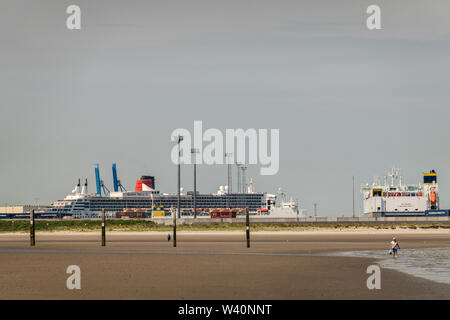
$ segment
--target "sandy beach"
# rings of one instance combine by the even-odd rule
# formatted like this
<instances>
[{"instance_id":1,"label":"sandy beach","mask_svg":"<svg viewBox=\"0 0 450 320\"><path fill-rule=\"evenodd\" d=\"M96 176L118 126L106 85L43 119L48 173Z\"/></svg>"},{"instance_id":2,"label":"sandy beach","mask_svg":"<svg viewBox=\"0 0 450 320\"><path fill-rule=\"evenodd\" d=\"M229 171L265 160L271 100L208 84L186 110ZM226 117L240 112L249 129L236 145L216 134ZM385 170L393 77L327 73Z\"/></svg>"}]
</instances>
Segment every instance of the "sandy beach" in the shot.
<instances>
[{"instance_id":1,"label":"sandy beach","mask_svg":"<svg viewBox=\"0 0 450 320\"><path fill-rule=\"evenodd\" d=\"M251 248L246 248L244 232L181 232L177 234L178 246L174 249L165 232L107 232L107 247L101 247L99 232L73 232L37 233L36 247L30 248L28 234L0 234L0 299L450 299L450 285L431 281L389 269L381 269L381 290L369 290L366 285L368 265L376 264L375 259L331 256L325 254L340 251L367 250L386 250L393 235L399 239L402 249L421 248L450 247L450 230L362 230L343 231L329 230L301 232L254 232L251 236ZM66 285L66 268L70 265L78 265L81 269L81 290L67 290Z\"/></svg>"}]
</instances>

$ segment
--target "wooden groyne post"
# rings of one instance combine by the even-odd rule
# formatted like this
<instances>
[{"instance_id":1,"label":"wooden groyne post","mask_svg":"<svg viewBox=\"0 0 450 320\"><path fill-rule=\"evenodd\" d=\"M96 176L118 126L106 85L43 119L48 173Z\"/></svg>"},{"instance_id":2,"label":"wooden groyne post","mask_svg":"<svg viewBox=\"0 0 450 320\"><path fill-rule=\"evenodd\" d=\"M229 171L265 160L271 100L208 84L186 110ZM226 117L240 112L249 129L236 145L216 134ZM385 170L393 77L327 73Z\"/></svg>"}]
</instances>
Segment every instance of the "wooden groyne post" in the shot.
<instances>
[{"instance_id":1,"label":"wooden groyne post","mask_svg":"<svg viewBox=\"0 0 450 320\"><path fill-rule=\"evenodd\" d=\"M35 246L35 213L33 208L30 213L30 246Z\"/></svg>"}]
</instances>

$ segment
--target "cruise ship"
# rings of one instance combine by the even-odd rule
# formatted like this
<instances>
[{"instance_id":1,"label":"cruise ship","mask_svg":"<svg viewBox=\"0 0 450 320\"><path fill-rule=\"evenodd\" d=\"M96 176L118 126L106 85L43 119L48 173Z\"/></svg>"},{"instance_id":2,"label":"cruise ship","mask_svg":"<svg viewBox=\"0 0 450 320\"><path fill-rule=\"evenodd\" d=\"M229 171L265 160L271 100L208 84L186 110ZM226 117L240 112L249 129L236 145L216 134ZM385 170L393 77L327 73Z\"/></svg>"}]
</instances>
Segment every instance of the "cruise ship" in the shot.
<instances>
[{"instance_id":1,"label":"cruise ship","mask_svg":"<svg viewBox=\"0 0 450 320\"><path fill-rule=\"evenodd\" d=\"M423 182L419 184L404 184L400 173L400 169L393 168L384 178L383 184L377 178L371 185L367 184L361 187L361 191L363 198L363 214L374 217L417 216L422 216L426 215L431 216L448 215L448 210L440 210L439 197L439 188L437 178L437 174L435 169L423 174Z\"/></svg>"},{"instance_id":2,"label":"cruise ship","mask_svg":"<svg viewBox=\"0 0 450 320\"><path fill-rule=\"evenodd\" d=\"M77 218L99 218L103 208L109 218L118 218L123 216L138 217L169 217L176 211L178 204L178 194L161 193L155 186L155 176L143 176L137 180L133 191L126 191L117 178L116 167L113 163L113 175L114 191L109 191L100 178L99 167L95 166L97 193L89 193L87 179L82 187L79 179L73 190L63 199L52 203L52 209L41 214L46 217L62 218L66 217ZM228 192L228 186L220 186L217 192L209 194L196 193L196 216L209 216L212 210L233 210L237 215L245 213L247 207L251 215L282 217L298 217L303 215L299 209L297 202L292 199L288 200L284 192L279 190L277 194L271 194L264 192L255 192L253 181L250 179L249 183L245 185L245 191L238 193ZM194 216L194 192L180 189L180 198L181 216Z\"/></svg>"}]
</instances>

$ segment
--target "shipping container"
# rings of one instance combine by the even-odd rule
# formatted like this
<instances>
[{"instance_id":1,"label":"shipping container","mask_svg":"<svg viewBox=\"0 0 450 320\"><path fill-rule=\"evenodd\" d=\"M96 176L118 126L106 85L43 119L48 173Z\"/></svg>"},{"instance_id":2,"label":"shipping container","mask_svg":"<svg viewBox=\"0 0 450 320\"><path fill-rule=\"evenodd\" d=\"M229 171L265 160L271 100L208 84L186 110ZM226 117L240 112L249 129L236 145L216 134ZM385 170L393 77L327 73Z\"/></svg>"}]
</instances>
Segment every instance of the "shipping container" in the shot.
<instances>
[{"instance_id":1,"label":"shipping container","mask_svg":"<svg viewBox=\"0 0 450 320\"><path fill-rule=\"evenodd\" d=\"M153 217L164 217L165 215L165 211L163 210L154 210L152 213Z\"/></svg>"},{"instance_id":2,"label":"shipping container","mask_svg":"<svg viewBox=\"0 0 450 320\"><path fill-rule=\"evenodd\" d=\"M213 218L236 218L236 212L231 211L227 210L215 210L210 212L210 217Z\"/></svg>"},{"instance_id":3,"label":"shipping container","mask_svg":"<svg viewBox=\"0 0 450 320\"><path fill-rule=\"evenodd\" d=\"M427 210L425 213L426 216L434 217L443 216L450 216L450 210L446 209L448 210Z\"/></svg>"}]
</instances>

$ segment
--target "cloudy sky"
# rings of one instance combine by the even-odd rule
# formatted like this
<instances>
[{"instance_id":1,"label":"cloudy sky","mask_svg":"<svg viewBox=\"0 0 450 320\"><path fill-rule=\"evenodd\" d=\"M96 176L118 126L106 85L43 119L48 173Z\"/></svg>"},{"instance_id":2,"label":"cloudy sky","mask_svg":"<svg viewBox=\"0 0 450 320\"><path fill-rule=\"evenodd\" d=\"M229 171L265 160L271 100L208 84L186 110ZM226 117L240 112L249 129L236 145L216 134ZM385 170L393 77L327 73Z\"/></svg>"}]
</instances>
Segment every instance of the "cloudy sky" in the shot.
<instances>
[{"instance_id":1,"label":"cloudy sky","mask_svg":"<svg viewBox=\"0 0 450 320\"><path fill-rule=\"evenodd\" d=\"M434 169L439 173L442 207L450 207L450 99L450 25L448 1L377 0L331 1L213 1L116 1L110 0L30 1L17 0L0 2L0 204L48 203L64 197L73 187L78 178L89 178L90 190L94 190L94 163L99 163L104 181L112 189L111 162L117 162L122 183L129 189L133 189L136 178L143 174L155 174L158 189L165 192L176 192L176 167L170 160L172 130L179 128L193 129L193 120L202 120L204 128L275 128L280 130L280 170L276 176L260 176L258 166L250 166L247 176L253 178L258 191L275 192L280 186L312 214L313 203L318 203L319 215L338 216L352 214L352 175L356 177L357 189L376 175L382 176L394 165L402 168L406 182L419 183L422 172ZM212 192L226 181L226 167L201 165L197 182L201 192ZM81 30L71 31L66 28L66 8L72 4L80 5L82 13ZM368 30L366 9L371 3L381 6L382 30ZM184 189L192 190L192 168L184 165L182 176Z\"/></svg>"}]
</instances>

